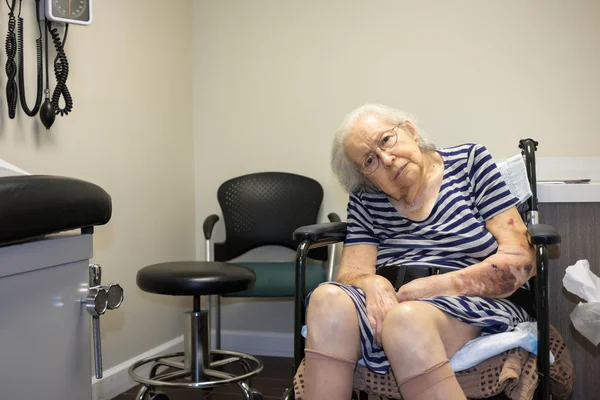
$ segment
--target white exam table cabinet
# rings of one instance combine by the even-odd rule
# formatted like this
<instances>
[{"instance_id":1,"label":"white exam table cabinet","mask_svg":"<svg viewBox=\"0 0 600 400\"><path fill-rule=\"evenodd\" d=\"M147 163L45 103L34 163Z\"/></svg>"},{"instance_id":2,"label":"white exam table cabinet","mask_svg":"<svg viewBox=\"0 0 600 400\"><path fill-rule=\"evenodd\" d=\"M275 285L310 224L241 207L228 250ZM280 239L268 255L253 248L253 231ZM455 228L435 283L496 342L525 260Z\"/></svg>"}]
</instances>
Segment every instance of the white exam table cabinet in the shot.
<instances>
[{"instance_id":1,"label":"white exam table cabinet","mask_svg":"<svg viewBox=\"0 0 600 400\"><path fill-rule=\"evenodd\" d=\"M111 200L109 195L97 186L87 182L69 178L34 175L0 178L0 399L88 400L92 395L92 355L91 318L82 299L87 298L89 285L89 263L93 250L93 226L107 223L111 215Z\"/></svg>"}]
</instances>

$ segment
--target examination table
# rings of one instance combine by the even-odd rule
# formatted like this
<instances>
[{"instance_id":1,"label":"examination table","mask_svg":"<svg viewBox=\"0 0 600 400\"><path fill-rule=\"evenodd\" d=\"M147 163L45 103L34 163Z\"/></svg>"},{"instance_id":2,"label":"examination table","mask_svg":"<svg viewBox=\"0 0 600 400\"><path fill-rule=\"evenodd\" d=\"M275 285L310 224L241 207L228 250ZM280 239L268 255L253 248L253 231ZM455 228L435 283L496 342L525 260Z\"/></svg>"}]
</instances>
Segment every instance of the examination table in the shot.
<instances>
[{"instance_id":1,"label":"examination table","mask_svg":"<svg viewBox=\"0 0 600 400\"><path fill-rule=\"evenodd\" d=\"M95 226L106 224L110 219L112 211L111 197L101 188L89 182L65 177L36 175L0 177L0 399L78 400L91 399L92 377L95 363L97 376L101 376L101 362L99 336L100 317L106 310L118 307L123 299L122 289L117 285L102 285L100 266L88 264L93 252L92 239ZM93 362L92 353L96 355Z\"/></svg>"}]
</instances>

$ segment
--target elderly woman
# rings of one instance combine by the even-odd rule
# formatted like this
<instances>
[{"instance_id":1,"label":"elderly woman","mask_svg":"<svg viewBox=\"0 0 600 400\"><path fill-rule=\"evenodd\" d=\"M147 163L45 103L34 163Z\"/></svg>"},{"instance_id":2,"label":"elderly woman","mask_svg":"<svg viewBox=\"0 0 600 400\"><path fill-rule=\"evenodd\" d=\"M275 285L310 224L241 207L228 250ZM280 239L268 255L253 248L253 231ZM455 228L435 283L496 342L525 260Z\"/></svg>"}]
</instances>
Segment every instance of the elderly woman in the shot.
<instances>
[{"instance_id":1,"label":"elderly woman","mask_svg":"<svg viewBox=\"0 0 600 400\"><path fill-rule=\"evenodd\" d=\"M332 151L332 168L349 194L347 233L336 282L322 284L308 296L305 386L307 400L324 399L350 399L354 367L362 357L368 368L377 373L386 373L391 368L404 399L465 399L448 360L468 341L482 335L511 330L518 323L531 320L526 304L510 299L515 292L528 291L528 280L535 272L535 253L529 242L526 229L515 206L518 200L510 193L485 146L472 143L438 150L428 141L413 121L401 112L381 105L365 105L350 113L336 133ZM385 277L380 272L398 264L407 267L405 275L416 277L403 285Z\"/></svg>"}]
</instances>

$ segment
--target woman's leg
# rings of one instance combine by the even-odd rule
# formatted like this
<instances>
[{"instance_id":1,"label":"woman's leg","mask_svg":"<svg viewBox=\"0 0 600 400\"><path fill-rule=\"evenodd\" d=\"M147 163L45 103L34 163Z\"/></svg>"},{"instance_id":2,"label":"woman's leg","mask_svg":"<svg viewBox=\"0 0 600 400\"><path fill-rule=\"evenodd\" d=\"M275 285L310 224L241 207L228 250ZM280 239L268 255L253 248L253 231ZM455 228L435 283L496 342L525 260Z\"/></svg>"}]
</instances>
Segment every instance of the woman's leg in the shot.
<instances>
[{"instance_id":1,"label":"woman's leg","mask_svg":"<svg viewBox=\"0 0 600 400\"><path fill-rule=\"evenodd\" d=\"M357 312L353 302L344 290L334 285L320 285L311 295L307 315L307 336L305 362L305 400L319 400L323 399L332 400L340 399L347 400L351 398L353 377L356 364L361 356Z\"/></svg>"},{"instance_id":2,"label":"woman's leg","mask_svg":"<svg viewBox=\"0 0 600 400\"><path fill-rule=\"evenodd\" d=\"M384 349L403 396L407 400L462 400L466 398L453 373L448 361L466 342L480 335L481 328L460 322L454 318L430 304L416 301L410 301L401 303L389 312L384 320L382 337Z\"/></svg>"}]
</instances>

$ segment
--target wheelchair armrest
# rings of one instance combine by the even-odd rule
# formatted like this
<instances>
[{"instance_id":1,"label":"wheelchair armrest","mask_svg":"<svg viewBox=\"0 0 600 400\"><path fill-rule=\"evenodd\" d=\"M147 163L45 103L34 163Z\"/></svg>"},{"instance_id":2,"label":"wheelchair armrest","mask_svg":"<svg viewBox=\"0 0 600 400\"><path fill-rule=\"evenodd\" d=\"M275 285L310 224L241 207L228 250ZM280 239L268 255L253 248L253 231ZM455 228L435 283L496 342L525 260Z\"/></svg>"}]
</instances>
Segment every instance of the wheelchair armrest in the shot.
<instances>
[{"instance_id":1,"label":"wheelchair armrest","mask_svg":"<svg viewBox=\"0 0 600 400\"><path fill-rule=\"evenodd\" d=\"M206 240L210 240L214 226L219 219L219 215L213 214L208 216L205 220L203 224L203 229L204 235Z\"/></svg>"},{"instance_id":2,"label":"wheelchair armrest","mask_svg":"<svg viewBox=\"0 0 600 400\"><path fill-rule=\"evenodd\" d=\"M346 236L346 222L331 222L329 223L325 223L303 226L295 230L293 234L293 239L302 241L309 240L314 244L325 243L331 243L340 242L344 240Z\"/></svg>"},{"instance_id":3,"label":"wheelchair armrest","mask_svg":"<svg viewBox=\"0 0 600 400\"><path fill-rule=\"evenodd\" d=\"M309 248L320 247L344 241L346 234L347 224L344 222L330 222L299 227L293 234L293 239L299 242L298 248L296 254L295 279L294 320L294 372L299 366L301 361L304 357L304 340L300 333L301 328L305 323L305 317L306 311L304 299L306 290L306 262ZM330 220L336 218L330 214L329 216Z\"/></svg>"},{"instance_id":4,"label":"wheelchair armrest","mask_svg":"<svg viewBox=\"0 0 600 400\"><path fill-rule=\"evenodd\" d=\"M528 232L531 238L532 244L537 245L545 244L546 245L553 245L561 243L561 238L559 234L555 228L549 225L543 224L535 224L528 227Z\"/></svg>"}]
</instances>

